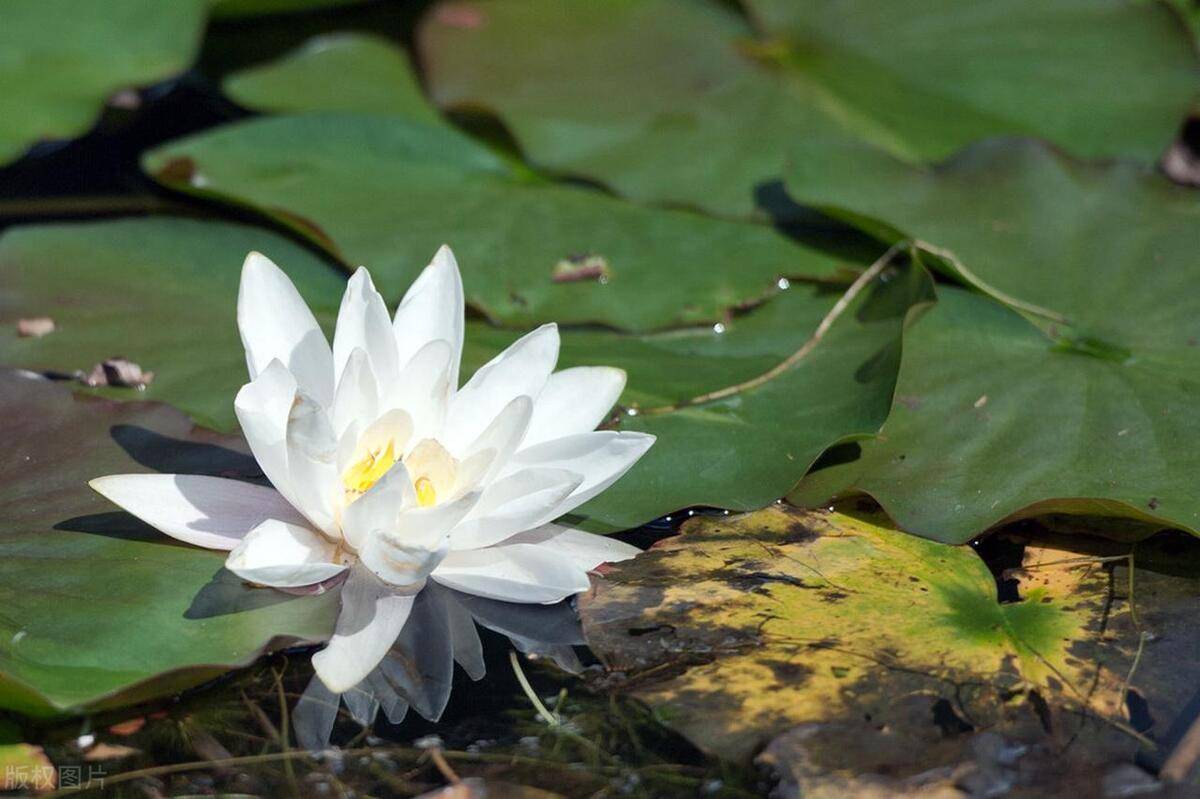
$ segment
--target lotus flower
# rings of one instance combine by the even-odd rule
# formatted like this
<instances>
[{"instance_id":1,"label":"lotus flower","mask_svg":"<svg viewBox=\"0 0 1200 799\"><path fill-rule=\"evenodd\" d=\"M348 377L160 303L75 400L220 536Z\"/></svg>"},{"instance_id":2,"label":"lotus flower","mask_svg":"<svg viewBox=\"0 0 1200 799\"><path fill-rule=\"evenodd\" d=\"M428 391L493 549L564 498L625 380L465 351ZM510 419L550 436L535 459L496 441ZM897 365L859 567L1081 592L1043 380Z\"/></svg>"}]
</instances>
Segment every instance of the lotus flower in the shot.
<instances>
[{"instance_id":1,"label":"lotus flower","mask_svg":"<svg viewBox=\"0 0 1200 799\"><path fill-rule=\"evenodd\" d=\"M225 567L252 584L290 590L330 584L345 573L336 631L327 647L313 657L318 676L335 694L349 690L375 669L399 634L426 579L461 592L508 602L552 603L589 588L587 571L604 562L631 558L638 550L622 543L550 523L608 488L648 450L655 437L638 433L595 430L623 391L625 373L608 367L579 367L553 372L560 344L556 325L545 325L522 337L458 387L464 331L463 287L454 255L443 246L406 294L392 320L364 267L353 274L341 303L332 348L290 279L265 256L252 252L244 263L236 313L251 379L235 397L236 415L255 458L274 488L209 476L157 474L115 475L92 480L91 487L127 511L177 540L229 552Z\"/></svg>"}]
</instances>

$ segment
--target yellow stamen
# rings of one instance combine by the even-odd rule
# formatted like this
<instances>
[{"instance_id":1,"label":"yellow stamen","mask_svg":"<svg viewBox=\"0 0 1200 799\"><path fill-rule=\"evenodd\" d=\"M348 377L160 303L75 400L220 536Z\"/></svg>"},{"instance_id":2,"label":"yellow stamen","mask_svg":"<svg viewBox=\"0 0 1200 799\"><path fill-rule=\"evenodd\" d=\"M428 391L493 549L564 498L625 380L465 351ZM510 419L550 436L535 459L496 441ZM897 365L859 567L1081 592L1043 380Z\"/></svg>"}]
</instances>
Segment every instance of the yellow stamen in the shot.
<instances>
[{"instance_id":1,"label":"yellow stamen","mask_svg":"<svg viewBox=\"0 0 1200 799\"><path fill-rule=\"evenodd\" d=\"M418 505L422 507L430 507L436 504L437 499L435 487L430 479L426 477L422 477L417 479L414 486L416 491Z\"/></svg>"},{"instance_id":2,"label":"yellow stamen","mask_svg":"<svg viewBox=\"0 0 1200 799\"><path fill-rule=\"evenodd\" d=\"M363 458L345 471L343 475L343 481L346 491L355 494L362 494L369 490L377 481L383 477L396 461L393 444L390 440L387 445L382 451L378 450L370 452Z\"/></svg>"}]
</instances>

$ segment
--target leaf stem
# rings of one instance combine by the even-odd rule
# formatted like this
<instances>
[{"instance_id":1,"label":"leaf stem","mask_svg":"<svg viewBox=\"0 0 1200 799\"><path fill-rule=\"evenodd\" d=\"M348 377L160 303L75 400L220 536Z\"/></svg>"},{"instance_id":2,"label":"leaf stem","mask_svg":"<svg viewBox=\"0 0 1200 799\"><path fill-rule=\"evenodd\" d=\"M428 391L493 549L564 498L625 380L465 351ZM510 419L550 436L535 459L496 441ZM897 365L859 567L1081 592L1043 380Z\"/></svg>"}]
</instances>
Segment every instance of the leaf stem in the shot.
<instances>
[{"instance_id":1,"label":"leaf stem","mask_svg":"<svg viewBox=\"0 0 1200 799\"><path fill-rule=\"evenodd\" d=\"M700 395L676 404L638 410L639 415L650 415L666 413L688 407L720 400L753 389L766 383L794 367L817 346L832 326L859 294L887 268L898 254L911 246L909 241L901 241L893 245L856 279L820 322L813 334L799 349L768 371L749 380Z\"/></svg>"}]
</instances>

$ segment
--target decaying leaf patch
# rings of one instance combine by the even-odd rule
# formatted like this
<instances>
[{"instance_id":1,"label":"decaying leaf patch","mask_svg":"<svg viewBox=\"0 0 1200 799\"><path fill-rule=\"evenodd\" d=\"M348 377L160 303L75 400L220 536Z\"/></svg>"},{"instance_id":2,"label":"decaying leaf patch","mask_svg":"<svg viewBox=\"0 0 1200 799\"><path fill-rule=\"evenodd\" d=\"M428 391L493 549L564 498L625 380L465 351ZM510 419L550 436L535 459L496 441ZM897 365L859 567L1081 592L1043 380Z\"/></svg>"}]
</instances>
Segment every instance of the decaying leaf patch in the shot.
<instances>
[{"instance_id":1,"label":"decaying leaf patch","mask_svg":"<svg viewBox=\"0 0 1200 799\"><path fill-rule=\"evenodd\" d=\"M1026 542L1021 566L1007 575L1018 581L1020 601L999 603L995 579L974 551L912 537L887 526L882 517L797 510L779 505L739 517L697 519L638 559L618 565L581 605L587 639L611 670L612 686L648 701L663 720L709 752L744 759L781 735L766 756L810 789L834 790L842 777L884 786L888 795L966 780L1018 782L1032 773L1078 774L1098 785L1110 765L1130 761L1139 747L1150 747L1194 690L1196 634L1190 621L1200 601L1198 581L1137 569L1136 616L1130 612L1128 559L1120 555L1080 555Z\"/></svg>"}]
</instances>

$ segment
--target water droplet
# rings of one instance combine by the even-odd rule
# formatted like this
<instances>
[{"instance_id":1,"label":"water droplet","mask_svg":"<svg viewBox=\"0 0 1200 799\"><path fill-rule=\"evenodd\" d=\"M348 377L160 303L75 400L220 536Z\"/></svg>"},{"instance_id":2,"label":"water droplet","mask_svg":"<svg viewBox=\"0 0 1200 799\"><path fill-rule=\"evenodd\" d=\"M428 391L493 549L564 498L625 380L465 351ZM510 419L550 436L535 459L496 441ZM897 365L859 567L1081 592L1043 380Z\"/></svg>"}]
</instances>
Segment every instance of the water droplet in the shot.
<instances>
[{"instance_id":1,"label":"water droplet","mask_svg":"<svg viewBox=\"0 0 1200 799\"><path fill-rule=\"evenodd\" d=\"M785 277L780 277L777 282L777 286L779 290L786 290L790 288L790 281Z\"/></svg>"},{"instance_id":2,"label":"water droplet","mask_svg":"<svg viewBox=\"0 0 1200 799\"><path fill-rule=\"evenodd\" d=\"M721 334L726 331L726 327L724 323L718 322L713 325L713 332L716 334Z\"/></svg>"}]
</instances>

